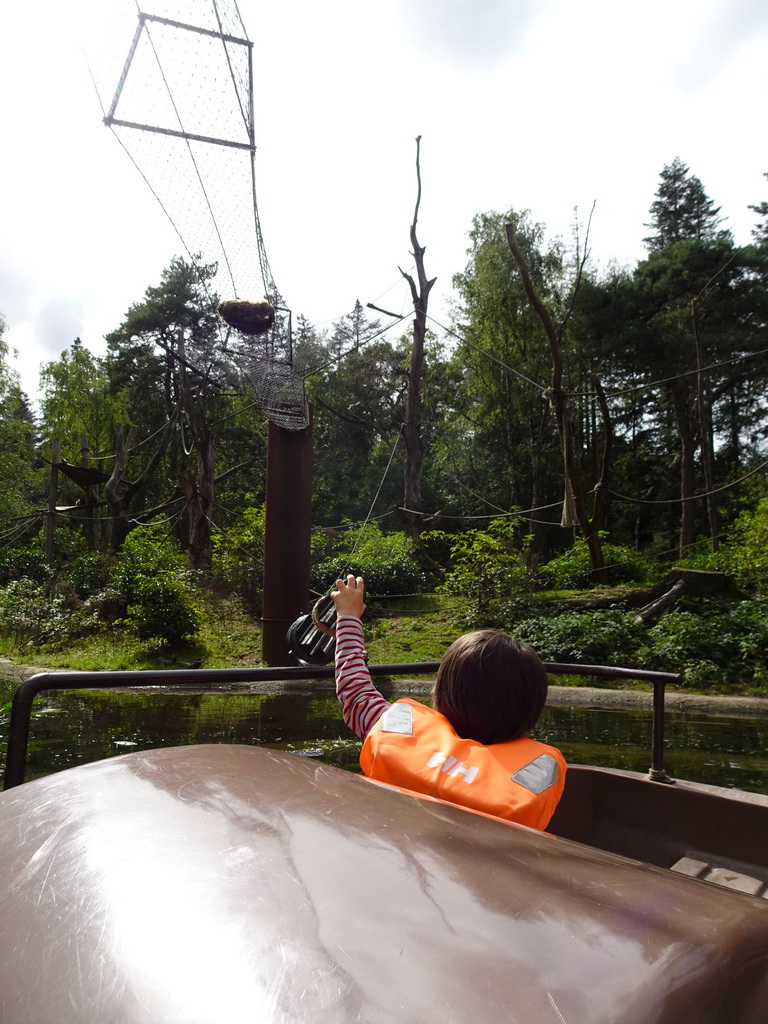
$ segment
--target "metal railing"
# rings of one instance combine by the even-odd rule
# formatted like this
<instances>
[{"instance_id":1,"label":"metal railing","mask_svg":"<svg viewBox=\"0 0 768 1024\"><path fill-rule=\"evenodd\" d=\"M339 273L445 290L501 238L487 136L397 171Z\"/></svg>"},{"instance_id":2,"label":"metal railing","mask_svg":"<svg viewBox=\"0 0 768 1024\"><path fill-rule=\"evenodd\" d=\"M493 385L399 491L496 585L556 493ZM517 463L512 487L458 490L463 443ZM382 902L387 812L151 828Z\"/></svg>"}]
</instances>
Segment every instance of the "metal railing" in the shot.
<instances>
[{"instance_id":1,"label":"metal railing","mask_svg":"<svg viewBox=\"0 0 768 1024\"><path fill-rule=\"evenodd\" d=\"M121 688L161 687L165 689L193 686L197 688L222 688L239 684L334 678L334 667L285 666L266 668L166 670L162 671L58 672L39 673L28 678L17 688L12 701L4 783L4 791L24 783L33 701L41 692L49 690L105 690ZM664 695L666 683L680 683L681 674L603 666L544 663L549 675L572 675L635 680L653 683L653 712L652 763L648 774L653 781L672 782L663 768ZM368 665L371 676L435 675L439 667L439 662Z\"/></svg>"}]
</instances>

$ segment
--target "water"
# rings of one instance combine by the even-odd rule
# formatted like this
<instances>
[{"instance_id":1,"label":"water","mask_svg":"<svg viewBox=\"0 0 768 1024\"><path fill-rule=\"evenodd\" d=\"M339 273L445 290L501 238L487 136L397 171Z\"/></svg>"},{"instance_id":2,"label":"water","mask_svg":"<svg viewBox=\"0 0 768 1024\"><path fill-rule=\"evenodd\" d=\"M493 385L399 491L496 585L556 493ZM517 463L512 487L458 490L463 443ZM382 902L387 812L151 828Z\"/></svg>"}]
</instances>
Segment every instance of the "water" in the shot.
<instances>
[{"instance_id":1,"label":"water","mask_svg":"<svg viewBox=\"0 0 768 1024\"><path fill-rule=\"evenodd\" d=\"M42 709L33 717L26 779L118 754L155 747L207 743L236 743L261 745L282 749L323 751L323 762L356 770L360 744L343 723L339 705L332 692L313 691L261 695L250 694L145 692L141 693L51 692L35 706ZM768 719L727 718L671 713L666 716L666 764L672 775L693 780L768 794ZM650 712L547 707L534 736L559 747L569 762L646 771L650 765L651 719ZM7 725L0 728L0 743L5 744Z\"/></svg>"}]
</instances>

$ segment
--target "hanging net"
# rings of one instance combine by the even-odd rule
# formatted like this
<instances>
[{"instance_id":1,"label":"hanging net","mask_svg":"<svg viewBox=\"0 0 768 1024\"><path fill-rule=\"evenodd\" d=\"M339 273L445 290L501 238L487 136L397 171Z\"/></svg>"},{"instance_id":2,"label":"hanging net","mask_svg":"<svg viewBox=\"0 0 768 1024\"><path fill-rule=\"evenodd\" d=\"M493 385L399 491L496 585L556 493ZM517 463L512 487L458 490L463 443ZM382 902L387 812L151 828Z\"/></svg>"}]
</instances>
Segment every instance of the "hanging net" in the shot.
<instances>
[{"instance_id":1,"label":"hanging net","mask_svg":"<svg viewBox=\"0 0 768 1024\"><path fill-rule=\"evenodd\" d=\"M254 45L248 40L235 0L145 0L152 9L140 10L126 0L122 5L106 4L92 69L108 125L138 169L174 227L193 266L214 265L216 269L205 285L213 302L215 296L229 303L252 304L262 296L272 311L271 322L259 344L254 344L254 335L264 334L247 325L222 323L223 342L238 361L255 390L267 417L290 421L292 430L307 426L304 385L292 369L290 313L277 290L267 258L259 221L255 184L255 142L252 66ZM256 373L258 361L268 364Z\"/></svg>"}]
</instances>

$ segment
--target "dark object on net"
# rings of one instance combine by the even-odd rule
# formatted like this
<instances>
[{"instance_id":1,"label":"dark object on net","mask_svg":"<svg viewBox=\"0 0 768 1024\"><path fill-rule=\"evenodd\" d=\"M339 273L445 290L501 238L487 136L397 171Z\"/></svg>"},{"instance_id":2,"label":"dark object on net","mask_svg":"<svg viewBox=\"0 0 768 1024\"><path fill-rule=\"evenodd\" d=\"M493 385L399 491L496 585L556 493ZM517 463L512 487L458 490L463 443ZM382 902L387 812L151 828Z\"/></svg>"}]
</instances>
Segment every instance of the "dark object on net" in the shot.
<instances>
[{"instance_id":1,"label":"dark object on net","mask_svg":"<svg viewBox=\"0 0 768 1024\"><path fill-rule=\"evenodd\" d=\"M286 635L286 640L289 653L292 659L302 666L330 664L335 658L335 633L336 611L332 598L324 597L317 602L311 613L300 616L289 628Z\"/></svg>"},{"instance_id":2,"label":"dark object on net","mask_svg":"<svg viewBox=\"0 0 768 1024\"><path fill-rule=\"evenodd\" d=\"M246 335L255 336L264 334L274 326L275 320L275 310L271 304L265 301L259 302L254 302L242 300L228 300L220 302L218 309L219 316L228 325Z\"/></svg>"}]
</instances>

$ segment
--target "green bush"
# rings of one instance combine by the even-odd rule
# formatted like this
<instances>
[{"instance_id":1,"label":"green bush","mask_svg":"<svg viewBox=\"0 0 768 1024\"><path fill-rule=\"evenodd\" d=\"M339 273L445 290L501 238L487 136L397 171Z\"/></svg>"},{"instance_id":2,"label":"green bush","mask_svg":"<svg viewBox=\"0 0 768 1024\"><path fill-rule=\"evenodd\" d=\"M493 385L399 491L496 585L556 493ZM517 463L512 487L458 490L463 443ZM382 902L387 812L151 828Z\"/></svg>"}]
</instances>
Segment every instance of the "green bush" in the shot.
<instances>
[{"instance_id":1,"label":"green bush","mask_svg":"<svg viewBox=\"0 0 768 1024\"><path fill-rule=\"evenodd\" d=\"M104 590L110 582L110 567L106 559L99 555L88 555L75 559L68 573L69 584L76 595L82 599L86 599Z\"/></svg>"},{"instance_id":2,"label":"green bush","mask_svg":"<svg viewBox=\"0 0 768 1024\"><path fill-rule=\"evenodd\" d=\"M197 634L200 627L200 616L193 603L187 587L171 573L161 571L157 576L143 580L135 589L132 602L128 606L126 621L141 640L157 639L168 645L179 643Z\"/></svg>"},{"instance_id":3,"label":"green bush","mask_svg":"<svg viewBox=\"0 0 768 1024\"><path fill-rule=\"evenodd\" d=\"M212 573L214 579L225 584L248 600L255 601L262 590L263 574L265 519L265 510L263 506L245 509L237 522L224 533L213 537L213 552Z\"/></svg>"},{"instance_id":4,"label":"green bush","mask_svg":"<svg viewBox=\"0 0 768 1024\"><path fill-rule=\"evenodd\" d=\"M96 609L89 607L74 607L67 595L59 593L49 597L42 586L34 580L21 578L0 589L0 633L18 648L29 646L40 646L86 635L98 627L98 615Z\"/></svg>"},{"instance_id":5,"label":"green bush","mask_svg":"<svg viewBox=\"0 0 768 1024\"><path fill-rule=\"evenodd\" d=\"M747 683L764 676L768 649L768 621L764 606L757 602L744 601L726 610L703 604L701 615L690 611L673 611L665 615L649 629L647 645L639 652L648 668L666 671L684 671L684 683L701 689L716 682L738 684Z\"/></svg>"},{"instance_id":6,"label":"green bush","mask_svg":"<svg viewBox=\"0 0 768 1024\"><path fill-rule=\"evenodd\" d=\"M467 600L467 609L462 621L465 626L478 626L490 613L491 607L497 602L510 599L531 588L532 578L526 559L527 536L521 541L517 538L520 528L520 522L511 516L490 521L484 530L474 530L452 535L432 530L424 539L449 544L449 568L443 581L437 588L441 592L462 597Z\"/></svg>"},{"instance_id":7,"label":"green bush","mask_svg":"<svg viewBox=\"0 0 768 1024\"><path fill-rule=\"evenodd\" d=\"M184 558L171 544L166 533L161 527L149 525L136 527L127 537L112 572L112 585L117 593L121 595L127 603L133 602L141 586L161 573L180 574L184 573Z\"/></svg>"},{"instance_id":8,"label":"green bush","mask_svg":"<svg viewBox=\"0 0 768 1024\"><path fill-rule=\"evenodd\" d=\"M426 586L426 578L416 562L409 558L394 558L362 556L356 555L327 561L313 567L311 575L311 585L317 592L325 592L332 586L341 573L359 575L365 579L366 591L373 596L382 596L419 593L423 592Z\"/></svg>"},{"instance_id":9,"label":"green bush","mask_svg":"<svg viewBox=\"0 0 768 1024\"><path fill-rule=\"evenodd\" d=\"M50 571L47 558L41 550L36 548L1 548L0 553L0 587L6 586L10 583L23 578L40 583L46 582L50 575Z\"/></svg>"},{"instance_id":10,"label":"green bush","mask_svg":"<svg viewBox=\"0 0 768 1024\"><path fill-rule=\"evenodd\" d=\"M494 623L535 648L543 660L634 667L663 671L683 672L683 685L700 690L716 685L759 685L766 677L768 666L768 617L762 603L747 601L726 609L704 601L697 612L683 610L670 612L649 626L637 620L636 613L617 610L573 611L549 615L525 616L525 606L512 604L502 621Z\"/></svg>"},{"instance_id":11,"label":"green bush","mask_svg":"<svg viewBox=\"0 0 768 1024\"><path fill-rule=\"evenodd\" d=\"M567 612L553 616L540 616L508 624L508 629L518 639L531 645L544 661L573 662L589 664L610 664L623 667L634 667L642 664L638 659L638 653L646 639L646 628L637 622L635 613L610 609L590 612Z\"/></svg>"},{"instance_id":12,"label":"green bush","mask_svg":"<svg viewBox=\"0 0 768 1024\"><path fill-rule=\"evenodd\" d=\"M584 539L579 537L569 549L539 568L541 581L550 588L561 590L587 588L599 585L595 579L587 545ZM626 546L603 542L602 549L608 576L608 580L611 585L635 582L641 583L647 582L652 575L652 569L648 562L638 553Z\"/></svg>"},{"instance_id":13,"label":"green bush","mask_svg":"<svg viewBox=\"0 0 768 1024\"><path fill-rule=\"evenodd\" d=\"M326 592L341 574L350 573L364 577L369 594L382 596L423 592L427 584L425 576L412 554L412 546L403 532L384 533L377 524L368 524L360 531L356 531L354 541L355 548L354 553L340 553L315 564L312 569L311 584L314 590Z\"/></svg>"},{"instance_id":14,"label":"green bush","mask_svg":"<svg viewBox=\"0 0 768 1024\"><path fill-rule=\"evenodd\" d=\"M743 512L736 521L732 534L716 553L709 555L707 568L724 572L732 576L740 587L748 592L760 595L768 593L768 499L762 499L756 509Z\"/></svg>"}]
</instances>

